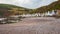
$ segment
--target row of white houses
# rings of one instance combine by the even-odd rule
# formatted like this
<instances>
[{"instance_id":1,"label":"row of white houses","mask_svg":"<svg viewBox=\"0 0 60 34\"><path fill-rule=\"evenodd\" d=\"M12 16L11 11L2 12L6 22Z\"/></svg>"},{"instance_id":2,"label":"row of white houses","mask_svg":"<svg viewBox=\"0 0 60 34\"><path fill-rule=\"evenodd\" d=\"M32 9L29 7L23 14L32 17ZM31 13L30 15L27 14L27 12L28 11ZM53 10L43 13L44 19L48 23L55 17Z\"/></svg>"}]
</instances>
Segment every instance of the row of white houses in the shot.
<instances>
[{"instance_id":1,"label":"row of white houses","mask_svg":"<svg viewBox=\"0 0 60 34\"><path fill-rule=\"evenodd\" d=\"M49 11L44 13L39 13L29 14L25 14L19 16L28 17L39 16L51 16L56 14L54 10L51 10L53 11Z\"/></svg>"}]
</instances>

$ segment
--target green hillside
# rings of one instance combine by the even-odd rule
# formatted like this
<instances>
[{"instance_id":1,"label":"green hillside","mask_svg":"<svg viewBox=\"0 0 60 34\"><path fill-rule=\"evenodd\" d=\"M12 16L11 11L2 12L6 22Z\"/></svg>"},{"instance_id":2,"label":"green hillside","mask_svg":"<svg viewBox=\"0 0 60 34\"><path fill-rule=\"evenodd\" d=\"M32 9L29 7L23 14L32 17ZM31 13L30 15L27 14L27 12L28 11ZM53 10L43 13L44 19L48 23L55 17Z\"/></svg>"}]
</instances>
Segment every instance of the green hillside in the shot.
<instances>
[{"instance_id":1,"label":"green hillside","mask_svg":"<svg viewBox=\"0 0 60 34\"><path fill-rule=\"evenodd\" d=\"M6 16L18 14L29 13L27 12L31 9L26 8L13 5L7 4L0 4L0 16L4 16L5 17Z\"/></svg>"},{"instance_id":2,"label":"green hillside","mask_svg":"<svg viewBox=\"0 0 60 34\"><path fill-rule=\"evenodd\" d=\"M44 6L36 9L36 12L44 12L54 10L58 10L59 9L60 11L60 0L55 2L54 2L47 6Z\"/></svg>"},{"instance_id":3,"label":"green hillside","mask_svg":"<svg viewBox=\"0 0 60 34\"><path fill-rule=\"evenodd\" d=\"M12 8L10 7L17 8L24 8L22 7L16 6L16 5L4 4L0 4L0 8Z\"/></svg>"}]
</instances>

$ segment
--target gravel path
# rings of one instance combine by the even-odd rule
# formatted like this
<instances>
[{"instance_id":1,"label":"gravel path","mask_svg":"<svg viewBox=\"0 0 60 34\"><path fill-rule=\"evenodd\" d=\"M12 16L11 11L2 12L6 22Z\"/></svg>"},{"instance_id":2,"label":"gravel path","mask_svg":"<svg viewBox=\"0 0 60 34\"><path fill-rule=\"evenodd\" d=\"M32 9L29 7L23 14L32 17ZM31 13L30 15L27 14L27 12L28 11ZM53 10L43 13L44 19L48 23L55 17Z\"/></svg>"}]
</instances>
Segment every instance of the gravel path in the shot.
<instances>
[{"instance_id":1,"label":"gravel path","mask_svg":"<svg viewBox=\"0 0 60 34\"><path fill-rule=\"evenodd\" d=\"M6 24L0 25L0 34L60 34L60 19L56 19L52 17L30 17L32 18L27 18L21 19L23 20L17 23L10 24Z\"/></svg>"}]
</instances>

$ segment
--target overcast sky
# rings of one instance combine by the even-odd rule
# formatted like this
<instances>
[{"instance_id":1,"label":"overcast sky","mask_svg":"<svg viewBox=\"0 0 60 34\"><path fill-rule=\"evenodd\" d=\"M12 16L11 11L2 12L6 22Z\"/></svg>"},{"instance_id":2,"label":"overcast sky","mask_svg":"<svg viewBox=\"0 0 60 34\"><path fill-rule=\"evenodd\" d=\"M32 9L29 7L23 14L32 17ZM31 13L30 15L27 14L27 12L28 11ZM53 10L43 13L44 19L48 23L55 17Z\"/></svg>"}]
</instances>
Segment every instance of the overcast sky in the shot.
<instances>
[{"instance_id":1,"label":"overcast sky","mask_svg":"<svg viewBox=\"0 0 60 34\"><path fill-rule=\"evenodd\" d=\"M36 8L47 5L52 4L50 3L54 2L58 0L0 0L0 3L11 4L24 7L33 9Z\"/></svg>"}]
</instances>

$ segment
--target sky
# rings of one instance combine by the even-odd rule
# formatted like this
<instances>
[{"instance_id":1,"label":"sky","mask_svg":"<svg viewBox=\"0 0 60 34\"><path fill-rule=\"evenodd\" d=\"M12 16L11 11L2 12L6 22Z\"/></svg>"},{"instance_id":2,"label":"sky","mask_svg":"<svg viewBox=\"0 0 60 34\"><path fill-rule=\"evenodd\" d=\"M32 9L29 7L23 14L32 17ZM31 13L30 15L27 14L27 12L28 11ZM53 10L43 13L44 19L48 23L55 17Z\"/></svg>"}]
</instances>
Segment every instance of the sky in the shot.
<instances>
[{"instance_id":1,"label":"sky","mask_svg":"<svg viewBox=\"0 0 60 34\"><path fill-rule=\"evenodd\" d=\"M11 4L16 5L22 7L33 9L44 6L51 4L52 2L59 1L57 0L0 0L0 3L7 4Z\"/></svg>"}]
</instances>

